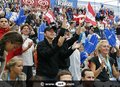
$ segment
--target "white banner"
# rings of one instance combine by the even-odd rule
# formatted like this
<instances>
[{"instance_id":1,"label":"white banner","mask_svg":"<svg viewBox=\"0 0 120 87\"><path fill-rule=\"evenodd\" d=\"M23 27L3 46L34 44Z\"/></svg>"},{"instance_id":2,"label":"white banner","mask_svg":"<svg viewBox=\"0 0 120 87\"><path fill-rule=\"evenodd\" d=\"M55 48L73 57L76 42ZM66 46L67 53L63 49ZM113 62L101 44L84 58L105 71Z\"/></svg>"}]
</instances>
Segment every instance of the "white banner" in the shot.
<instances>
[{"instance_id":1,"label":"white banner","mask_svg":"<svg viewBox=\"0 0 120 87\"><path fill-rule=\"evenodd\" d=\"M68 0L58 0L58 5L67 6L68 6L72 7L73 5L73 3L71 2L66 1Z\"/></svg>"}]
</instances>

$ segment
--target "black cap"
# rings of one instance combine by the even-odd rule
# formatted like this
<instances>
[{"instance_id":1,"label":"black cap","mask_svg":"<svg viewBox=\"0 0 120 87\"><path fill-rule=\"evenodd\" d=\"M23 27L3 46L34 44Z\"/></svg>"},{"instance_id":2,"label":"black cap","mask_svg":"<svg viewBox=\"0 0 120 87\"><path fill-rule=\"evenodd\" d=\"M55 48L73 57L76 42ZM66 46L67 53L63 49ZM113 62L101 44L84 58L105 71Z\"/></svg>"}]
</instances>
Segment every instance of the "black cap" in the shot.
<instances>
[{"instance_id":1,"label":"black cap","mask_svg":"<svg viewBox=\"0 0 120 87\"><path fill-rule=\"evenodd\" d=\"M44 32L48 31L52 29L55 31L56 29L56 25L55 24L51 24L45 28Z\"/></svg>"}]
</instances>

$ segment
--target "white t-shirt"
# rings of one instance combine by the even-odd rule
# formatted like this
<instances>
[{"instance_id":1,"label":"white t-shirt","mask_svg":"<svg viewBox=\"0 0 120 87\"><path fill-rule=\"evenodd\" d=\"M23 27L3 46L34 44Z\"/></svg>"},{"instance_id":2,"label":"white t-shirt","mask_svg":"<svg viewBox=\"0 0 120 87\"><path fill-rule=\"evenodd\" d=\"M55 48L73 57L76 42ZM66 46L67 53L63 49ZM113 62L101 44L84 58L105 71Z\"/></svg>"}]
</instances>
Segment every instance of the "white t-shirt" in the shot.
<instances>
[{"instance_id":1,"label":"white t-shirt","mask_svg":"<svg viewBox=\"0 0 120 87\"><path fill-rule=\"evenodd\" d=\"M118 58L116 58L118 67L118 70L120 70L120 57Z\"/></svg>"},{"instance_id":2,"label":"white t-shirt","mask_svg":"<svg viewBox=\"0 0 120 87\"><path fill-rule=\"evenodd\" d=\"M70 57L70 65L69 70L71 73L74 81L75 80L80 80L81 78L81 73L80 69L81 71L80 66L80 53L78 49L76 49L72 54Z\"/></svg>"},{"instance_id":3,"label":"white t-shirt","mask_svg":"<svg viewBox=\"0 0 120 87\"><path fill-rule=\"evenodd\" d=\"M28 50L23 53L22 52L23 64L25 66L32 66L34 64L33 61L33 55L34 45L32 45ZM24 42L22 48L23 46L23 49L28 47L29 42L33 42L31 39L27 38Z\"/></svg>"}]
</instances>

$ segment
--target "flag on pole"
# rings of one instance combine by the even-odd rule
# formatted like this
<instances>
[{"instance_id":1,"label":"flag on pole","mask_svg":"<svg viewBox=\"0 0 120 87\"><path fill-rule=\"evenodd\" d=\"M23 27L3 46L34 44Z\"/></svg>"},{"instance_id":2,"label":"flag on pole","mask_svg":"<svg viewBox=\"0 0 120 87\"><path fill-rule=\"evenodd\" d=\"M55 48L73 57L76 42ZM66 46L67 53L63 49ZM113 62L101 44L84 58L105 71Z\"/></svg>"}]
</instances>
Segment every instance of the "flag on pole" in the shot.
<instances>
[{"instance_id":1,"label":"flag on pole","mask_svg":"<svg viewBox=\"0 0 120 87\"><path fill-rule=\"evenodd\" d=\"M95 14L96 15L89 1L87 8L86 9L86 17L85 21L90 23L94 26L96 26L97 22L96 24L95 18Z\"/></svg>"},{"instance_id":2,"label":"flag on pole","mask_svg":"<svg viewBox=\"0 0 120 87\"><path fill-rule=\"evenodd\" d=\"M81 14L74 14L73 16L73 20L76 21L77 24L79 24L79 21L83 19L84 17L85 19L85 15Z\"/></svg>"}]
</instances>

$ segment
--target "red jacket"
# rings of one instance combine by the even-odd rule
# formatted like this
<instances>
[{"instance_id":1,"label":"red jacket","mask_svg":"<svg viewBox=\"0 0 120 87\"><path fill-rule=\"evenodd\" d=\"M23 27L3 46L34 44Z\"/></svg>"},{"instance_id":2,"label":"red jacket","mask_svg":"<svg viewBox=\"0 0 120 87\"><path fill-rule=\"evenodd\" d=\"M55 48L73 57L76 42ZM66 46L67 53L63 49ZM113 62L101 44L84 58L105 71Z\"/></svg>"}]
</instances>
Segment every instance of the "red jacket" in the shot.
<instances>
[{"instance_id":1,"label":"red jacket","mask_svg":"<svg viewBox=\"0 0 120 87\"><path fill-rule=\"evenodd\" d=\"M6 57L6 63L15 56L21 55L22 53L22 46L10 52L8 52L8 55Z\"/></svg>"},{"instance_id":2,"label":"red jacket","mask_svg":"<svg viewBox=\"0 0 120 87\"><path fill-rule=\"evenodd\" d=\"M10 29L8 28L0 28L0 40L2 38L4 34L8 32Z\"/></svg>"}]
</instances>

